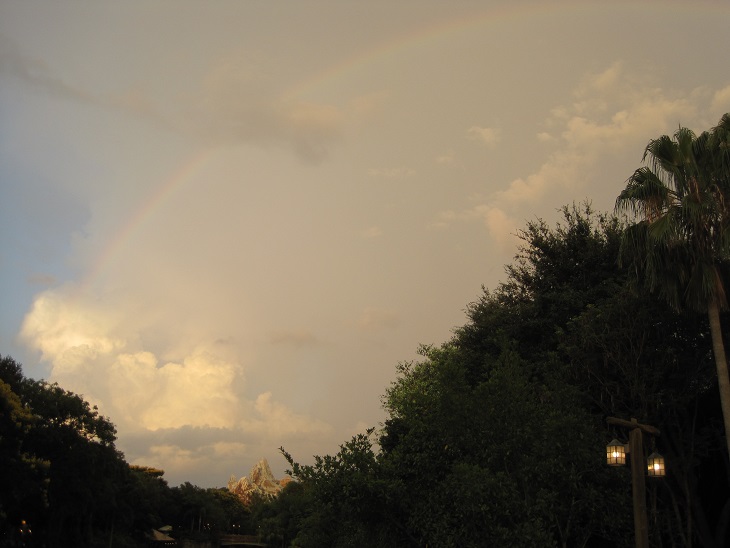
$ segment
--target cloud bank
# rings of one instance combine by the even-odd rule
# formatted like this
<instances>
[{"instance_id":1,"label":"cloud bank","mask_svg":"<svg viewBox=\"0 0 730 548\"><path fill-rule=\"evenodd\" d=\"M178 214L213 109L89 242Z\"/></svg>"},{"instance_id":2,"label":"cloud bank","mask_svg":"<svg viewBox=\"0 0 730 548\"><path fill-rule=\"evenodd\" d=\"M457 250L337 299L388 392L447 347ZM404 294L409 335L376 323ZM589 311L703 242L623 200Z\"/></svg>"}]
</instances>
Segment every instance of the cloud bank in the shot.
<instances>
[{"instance_id":1,"label":"cloud bank","mask_svg":"<svg viewBox=\"0 0 730 548\"><path fill-rule=\"evenodd\" d=\"M193 467L212 457L230 462L231 473L249 453L267 455L285 439L307 438L311 441L322 439L332 432L331 426L322 421L294 411L278 401L271 390L245 398L245 364L232 346L220 341L198 339L188 353L174 360L165 360L145 347L140 319L128 316L129 310L122 302L110 303L81 293L78 287L69 286L46 291L38 296L24 323L21 335L29 345L38 349L51 368L50 380L81 394L115 422L133 450L127 457L133 462L165 467L168 477L179 480ZM277 333L271 341L275 344L311 344L316 341L310 333ZM202 436L207 439L199 446L194 440ZM134 442L146 439L149 445ZM189 432L197 432L191 441Z\"/></svg>"},{"instance_id":2,"label":"cloud bank","mask_svg":"<svg viewBox=\"0 0 730 548\"><path fill-rule=\"evenodd\" d=\"M610 163L638 167L643 149L649 139L664 134L672 134L680 124L701 131L712 126L721 113L730 108L730 94L727 87L717 90L702 87L690 90L665 90L626 70L621 62L615 62L601 72L585 75L574 89L572 103L552 107L550 114L542 123L542 129L535 133L535 141L552 147L550 154L537 170L509 181L492 195L488 203L480 203L465 211L441 211L435 224L443 228L457 221L481 220L494 241L501 249L507 249L518 243L514 236L525 221L516 213L526 207L533 210L548 200L558 205L587 196L589 185L611 169ZM475 126L468 131L470 136L492 146L499 142L499 131ZM631 168L627 168L625 178L629 176ZM531 146L528 142L525 146L528 151Z\"/></svg>"}]
</instances>

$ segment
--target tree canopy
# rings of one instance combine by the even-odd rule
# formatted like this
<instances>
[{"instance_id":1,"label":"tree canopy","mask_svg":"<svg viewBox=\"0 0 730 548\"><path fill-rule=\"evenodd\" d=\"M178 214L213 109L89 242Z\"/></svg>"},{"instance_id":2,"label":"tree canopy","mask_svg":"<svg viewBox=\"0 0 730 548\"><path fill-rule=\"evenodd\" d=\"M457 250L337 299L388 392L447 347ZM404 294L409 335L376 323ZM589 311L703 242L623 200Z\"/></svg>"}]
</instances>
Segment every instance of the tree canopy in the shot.
<instances>
[{"instance_id":1,"label":"tree canopy","mask_svg":"<svg viewBox=\"0 0 730 548\"><path fill-rule=\"evenodd\" d=\"M337 454L316 457L312 465L301 465L283 449L294 479L277 498L256 500L248 509L222 489L203 489L188 483L170 489L159 469L129 466L115 447L115 426L82 398L53 384L24 378L19 365L7 357L0 359L0 456L3 466L0 520L7 539L22 518L56 546L103 545L135 546L153 526L170 525L177 535L204 541L229 531L252 533L272 545L401 547L452 546L630 546L633 538L629 471L605 466L603 448L609 439L623 435L607 424L606 416L636 418L661 430L661 438L647 440L648 449L657 449L667 458L668 477L660 484L648 483L651 544L718 547L726 545L730 508L722 419L707 317L675 309L634 277L631 268L618 260L625 228L620 219L583 204L563 207L562 220L553 227L537 219L520 232L523 244L503 283L466 306L467 321L443 344L421 346L419 360L400 363L382 401L388 417L383 424L344 443Z\"/></svg>"},{"instance_id":2,"label":"tree canopy","mask_svg":"<svg viewBox=\"0 0 730 548\"><path fill-rule=\"evenodd\" d=\"M625 226L617 216L595 213L588 204L564 207L562 220L554 228L539 220L528 224L520 233L523 244L513 264L507 267L507 280L466 307L468 321L446 343L420 347L421 360L397 364L397 377L382 397L388 418L378 431L351 439L335 456L317 457L313 466L300 466L285 452L301 485L295 494L299 510L289 514L288 533L298 546L356 546L366 537L369 546L631 546L633 537L629 472L606 467L603 448L608 440L621 435L606 424L606 416L635 417L659 427L662 437L646 443L663 451L672 471L663 485L650 484L652 539L654 545L722 546L726 539L728 489L702 490L709 477L725 476L726 453L717 451L722 435L707 322L697 315L680 313L635 281L629 268L618 261Z\"/></svg>"},{"instance_id":3,"label":"tree canopy","mask_svg":"<svg viewBox=\"0 0 730 548\"><path fill-rule=\"evenodd\" d=\"M250 531L249 512L237 498L225 489L204 489L187 484L171 489L163 478L164 472L150 467L130 466L115 446L116 432L114 424L81 397L54 384L25 378L20 365L11 358L0 356L0 546L39 545L59 547L96 546L147 546L146 536L151 530L168 524L176 528L177 536L209 540L224 532Z\"/></svg>"},{"instance_id":4,"label":"tree canopy","mask_svg":"<svg viewBox=\"0 0 730 548\"><path fill-rule=\"evenodd\" d=\"M724 115L716 127L697 136L688 128L680 127L672 137L665 135L650 141L643 154L646 165L636 170L617 199L616 209L630 211L639 219L624 232L623 258L634 266L640 277L645 279L650 289L658 292L673 306L704 312L708 317L724 421L727 448L730 452L730 378L719 312L727 309L726 281L730 264L730 131L730 113Z\"/></svg>"}]
</instances>

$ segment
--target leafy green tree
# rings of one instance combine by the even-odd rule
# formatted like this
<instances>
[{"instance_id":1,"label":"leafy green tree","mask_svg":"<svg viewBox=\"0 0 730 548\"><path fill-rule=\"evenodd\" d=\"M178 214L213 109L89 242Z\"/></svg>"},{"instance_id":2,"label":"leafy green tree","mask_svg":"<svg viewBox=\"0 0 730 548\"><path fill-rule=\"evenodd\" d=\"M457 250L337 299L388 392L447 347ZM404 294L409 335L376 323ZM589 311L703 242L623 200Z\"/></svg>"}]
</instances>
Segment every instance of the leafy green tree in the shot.
<instances>
[{"instance_id":1,"label":"leafy green tree","mask_svg":"<svg viewBox=\"0 0 730 548\"><path fill-rule=\"evenodd\" d=\"M348 442L340 446L340 450L336 455L316 456L314 465L300 465L282 448L282 453L292 467L288 473L302 486L289 488L285 495L285 501L293 494L301 500L307 500L306 508L297 507L297 534L292 543L303 548L324 546L333 547L355 547L362 546L385 547L406 546L407 530L403 524L399 523L391 501L391 494L394 486L390 479L382 476L382 470L373 447L372 429L366 433L356 435Z\"/></svg>"},{"instance_id":2,"label":"leafy green tree","mask_svg":"<svg viewBox=\"0 0 730 548\"><path fill-rule=\"evenodd\" d=\"M300 481L289 481L276 497L258 495L253 498L250 508L251 512L251 523L248 530L249 534L257 535L261 541L273 547L284 547L292 545L300 530L305 518L312 510L314 502L311 496L312 490L305 487Z\"/></svg>"},{"instance_id":3,"label":"leafy green tree","mask_svg":"<svg viewBox=\"0 0 730 548\"><path fill-rule=\"evenodd\" d=\"M204 489L187 482L185 482L179 486L172 489L174 493L181 511L178 516L178 524L182 530L187 530L190 534L203 532L204 519L207 519L208 507Z\"/></svg>"},{"instance_id":4,"label":"leafy green tree","mask_svg":"<svg viewBox=\"0 0 730 548\"><path fill-rule=\"evenodd\" d=\"M25 474L26 485L23 489L32 499L25 499L15 513L31 514L31 519L25 518L32 527L36 539L54 546L91 546L102 538L106 538L111 526L120 486L127 467L122 455L114 447L116 432L113 424L79 396L54 384L25 378L19 365L9 358L2 358L0 362L0 372L5 388L5 402L15 408L9 417L15 416L16 432L20 437L15 441L15 450L3 451L6 458L43 464L35 467L36 474ZM18 415L18 401L23 411Z\"/></svg>"},{"instance_id":5,"label":"leafy green tree","mask_svg":"<svg viewBox=\"0 0 730 548\"><path fill-rule=\"evenodd\" d=\"M481 303L472 308L472 322L458 332L468 334L467 345L504 329L519 342L519 352L545 375L546 355L556 358L548 373L576 387L585 399L586 410L602 422L604 416L637 417L661 429L660 448L671 464L670 474L657 491L651 508L657 522L664 522L652 530L664 534L664 542L689 544L699 541L702 546L724 546L727 520L728 491L721 487L726 465L716 449L724 444L719 407L715 372L706 319L671 309L663 299L632 283L629 270L617 262L624 230L617 218L575 209L564 209L564 222L552 228L539 221L530 224L522 233L524 244L517 263L508 269L510 276L486 307ZM533 329L521 330L520 325L540 323L544 334L537 346ZM510 320L512 309L518 313L517 320ZM704 487L711 481L714 488Z\"/></svg>"},{"instance_id":6,"label":"leafy green tree","mask_svg":"<svg viewBox=\"0 0 730 548\"><path fill-rule=\"evenodd\" d=\"M171 490L164 478L164 471L156 468L135 465L131 465L121 481L117 505L115 509L113 525L115 529L125 531L137 538L142 538L152 530L169 524L166 520L169 516L170 510L173 505Z\"/></svg>"},{"instance_id":7,"label":"leafy green tree","mask_svg":"<svg viewBox=\"0 0 730 548\"><path fill-rule=\"evenodd\" d=\"M203 489L188 482L172 490L163 478L163 470L140 466L129 466L115 446L116 430L112 423L81 397L52 383L25 378L20 365L8 357L0 357L0 545L14 545L13 531L17 531L23 519L31 526L36 544L56 547L99 546L133 547L147 544L146 536L151 529L170 524L177 525L176 535L203 541L214 541L224 532L237 532L250 526L250 513L238 498L224 489Z\"/></svg>"},{"instance_id":8,"label":"leafy green tree","mask_svg":"<svg viewBox=\"0 0 730 548\"><path fill-rule=\"evenodd\" d=\"M237 532L248 529L250 521L250 511L235 495L222 488L203 488L187 482L171 489L171 498L169 506L173 511L168 514L169 520L174 523L176 533L181 537L202 541L216 541L222 533Z\"/></svg>"},{"instance_id":9,"label":"leafy green tree","mask_svg":"<svg viewBox=\"0 0 730 548\"><path fill-rule=\"evenodd\" d=\"M114 447L116 432L113 424L79 396L63 389L59 386L42 381L26 380L22 396L39 419L36 426L28 433L28 445L39 455L49 462L48 478L49 482L48 495L49 506L47 528L49 542L59 545L91 544L96 531L111 524L107 522L113 513L118 485L126 467L122 456Z\"/></svg>"},{"instance_id":10,"label":"leafy green tree","mask_svg":"<svg viewBox=\"0 0 730 548\"><path fill-rule=\"evenodd\" d=\"M269 506L263 523L267 539L281 546L293 541L302 546L630 546L633 538L629 470L606 467L602 448L613 435L605 424L606 415L636 417L658 427L671 474L663 484L649 484L651 542L658 546L724 546L730 509L718 441L723 439L714 368L706 320L671 309L662 299L632 284L628 269L617 261L625 226L614 216L594 213L588 205L563 209L564 220L554 228L537 220L520 233L524 243L514 264L507 268L508 280L467 307L468 322L445 344L420 348L422 359L399 364L397 380L388 388L383 401L388 417L376 440L380 450L365 438L356 437L333 457L318 457L312 467L293 466L299 488Z\"/></svg>"},{"instance_id":11,"label":"leafy green tree","mask_svg":"<svg viewBox=\"0 0 730 548\"><path fill-rule=\"evenodd\" d=\"M22 520L35 522L46 501L47 487L43 479L47 469L47 463L25 448L25 438L35 422L33 415L23 405L19 397L12 389L10 385L0 378L0 538L5 544L9 544L13 534L18 528ZM8 358L0 358L4 363Z\"/></svg>"},{"instance_id":12,"label":"leafy green tree","mask_svg":"<svg viewBox=\"0 0 730 548\"><path fill-rule=\"evenodd\" d=\"M608 474L595 447L603 443L589 416L579 408L577 393L568 386L539 381L508 343L499 355L489 361L489 370L475 386L470 383L468 363L453 344L446 344L439 348L424 348L425 360L401 368L401 375L386 394L386 408L390 414L381 443L389 477L397 478L407 491L400 502L408 518L408 527L421 546L523 546L584 545L589 539L596 542L605 526L607 533L621 531L619 519L612 524L604 519L610 504L624 495L611 489Z\"/></svg>"},{"instance_id":13,"label":"leafy green tree","mask_svg":"<svg viewBox=\"0 0 730 548\"><path fill-rule=\"evenodd\" d=\"M670 308L661 298L644 292L638 293L627 285L617 289L615 295L590 306L568 323L562 331L560 350L569 365L570 381L585 395L587 408L596 416L638 417L660 429L662 435L656 440L647 439L648 444L657 443L668 462L668 476L658 485L650 483L653 501L651 507L657 525L650 530L655 535L661 534L667 544L691 545L695 535L702 546L723 546L722 533L709 524L721 524L717 510L728 504L727 490L718 488L702 490L703 483L710 477L722 484L722 461L716 462L718 449L725 445L716 381L715 368L707 333L706 319L693 314L681 314Z\"/></svg>"},{"instance_id":14,"label":"leafy green tree","mask_svg":"<svg viewBox=\"0 0 730 548\"><path fill-rule=\"evenodd\" d=\"M617 260L624 228L615 217L593 213L588 206L563 209L564 221L553 228L537 220L521 232L524 244L515 264L508 267L509 280L468 307L469 323L456 330L453 340L439 348L424 347L425 361L399 365L399 380L390 388L385 402L389 415L380 444L386 454L394 454L394 466L401 469L401 480L417 501L424 501L452 462L462 470L467 456L478 452L475 442L457 444L457 440L484 439L476 425L494 420L502 424L510 418L490 411L479 416L479 409L494 396L481 396L470 409L471 392L485 390L496 371L511 371L514 383L525 374L528 385L514 394L515 402L539 415L541 400L532 403L533 394L556 397L555 420L577 424L577 441L567 454L577 451L596 458L598 449L609 439L605 416L635 416L661 428L661 449L671 464L669 477L662 485L650 485L653 528L656 543L688 545L699 540L703 546L723 546L728 490L717 488L718 475L721 485L725 466L716 460L720 410L710 403L717 390L706 325L695 316L677 313L658 298L629 285L628 271ZM550 506L556 517L548 519L554 540L562 545L598 545L614 537L631 539L629 481L626 470L609 470L602 462L593 460L594 470L577 475L578 493L592 493L581 505ZM521 431L513 424L484 445L490 448L514 442ZM552 485L556 493L570 493L575 487L561 485L559 476ZM461 451L452 456L441 450L446 444ZM549 430L549 425L535 421L537 431ZM505 356L515 363L505 370ZM716 487L702 490L708 480ZM602 497L612 503L594 503ZM509 408L506 401L495 407Z\"/></svg>"},{"instance_id":15,"label":"leafy green tree","mask_svg":"<svg viewBox=\"0 0 730 548\"><path fill-rule=\"evenodd\" d=\"M248 529L250 518L250 511L243 503L238 496L231 492L226 488L209 488L207 492L216 505L216 511L211 515L210 528L214 535L237 532Z\"/></svg>"},{"instance_id":16,"label":"leafy green tree","mask_svg":"<svg viewBox=\"0 0 730 548\"><path fill-rule=\"evenodd\" d=\"M37 418L19 396L25 380L20 365L8 356L0 356L0 541L8 546L12 543L22 521L31 524L33 528L40 524L45 515L48 502L48 490L47 475L49 463L41 458L28 443L28 436L37 423Z\"/></svg>"},{"instance_id":17,"label":"leafy green tree","mask_svg":"<svg viewBox=\"0 0 730 548\"><path fill-rule=\"evenodd\" d=\"M649 164L636 170L617 199L616 210L628 210L640 219L626 230L624 241L625 256L635 261L636 267L652 289L661 293L671 305L705 313L708 317L726 434L726 444L730 453L730 379L721 326L720 312L727 308L725 281L730 253L730 170L729 153L730 116L726 114L715 129L696 136L689 128L680 127L671 138L665 135L651 141L646 147L643 160Z\"/></svg>"}]
</instances>

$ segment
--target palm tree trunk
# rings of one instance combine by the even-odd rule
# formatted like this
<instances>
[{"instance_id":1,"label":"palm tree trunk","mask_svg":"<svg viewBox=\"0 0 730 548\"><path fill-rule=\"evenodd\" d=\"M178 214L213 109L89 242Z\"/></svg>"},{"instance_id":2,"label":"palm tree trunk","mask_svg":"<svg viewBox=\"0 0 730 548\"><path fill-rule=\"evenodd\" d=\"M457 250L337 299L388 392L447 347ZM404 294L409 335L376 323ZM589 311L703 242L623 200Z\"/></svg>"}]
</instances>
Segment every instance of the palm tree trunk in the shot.
<instances>
[{"instance_id":1,"label":"palm tree trunk","mask_svg":"<svg viewBox=\"0 0 730 548\"><path fill-rule=\"evenodd\" d=\"M730 379L721 328L718 302L716 298L713 298L708 305L708 316L710 327L712 341L713 353L715 358L719 389L725 429L726 440L728 448L728 453L730 456Z\"/></svg>"}]
</instances>

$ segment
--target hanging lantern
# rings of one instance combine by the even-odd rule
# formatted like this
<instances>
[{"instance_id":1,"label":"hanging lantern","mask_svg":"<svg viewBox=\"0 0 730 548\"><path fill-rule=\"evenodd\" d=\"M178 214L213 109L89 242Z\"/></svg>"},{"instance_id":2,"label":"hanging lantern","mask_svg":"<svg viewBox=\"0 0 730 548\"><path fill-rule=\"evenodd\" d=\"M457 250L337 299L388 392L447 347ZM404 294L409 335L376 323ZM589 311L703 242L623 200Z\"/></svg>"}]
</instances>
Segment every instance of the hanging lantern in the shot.
<instances>
[{"instance_id":1,"label":"hanging lantern","mask_svg":"<svg viewBox=\"0 0 730 548\"><path fill-rule=\"evenodd\" d=\"M647 472L648 476L653 477L664 477L666 474L665 463L664 459L659 453L654 452L647 458Z\"/></svg>"},{"instance_id":2,"label":"hanging lantern","mask_svg":"<svg viewBox=\"0 0 730 548\"><path fill-rule=\"evenodd\" d=\"M622 443L615 439L606 446L606 456L607 464L611 466L622 466L626 464L626 446Z\"/></svg>"}]
</instances>

